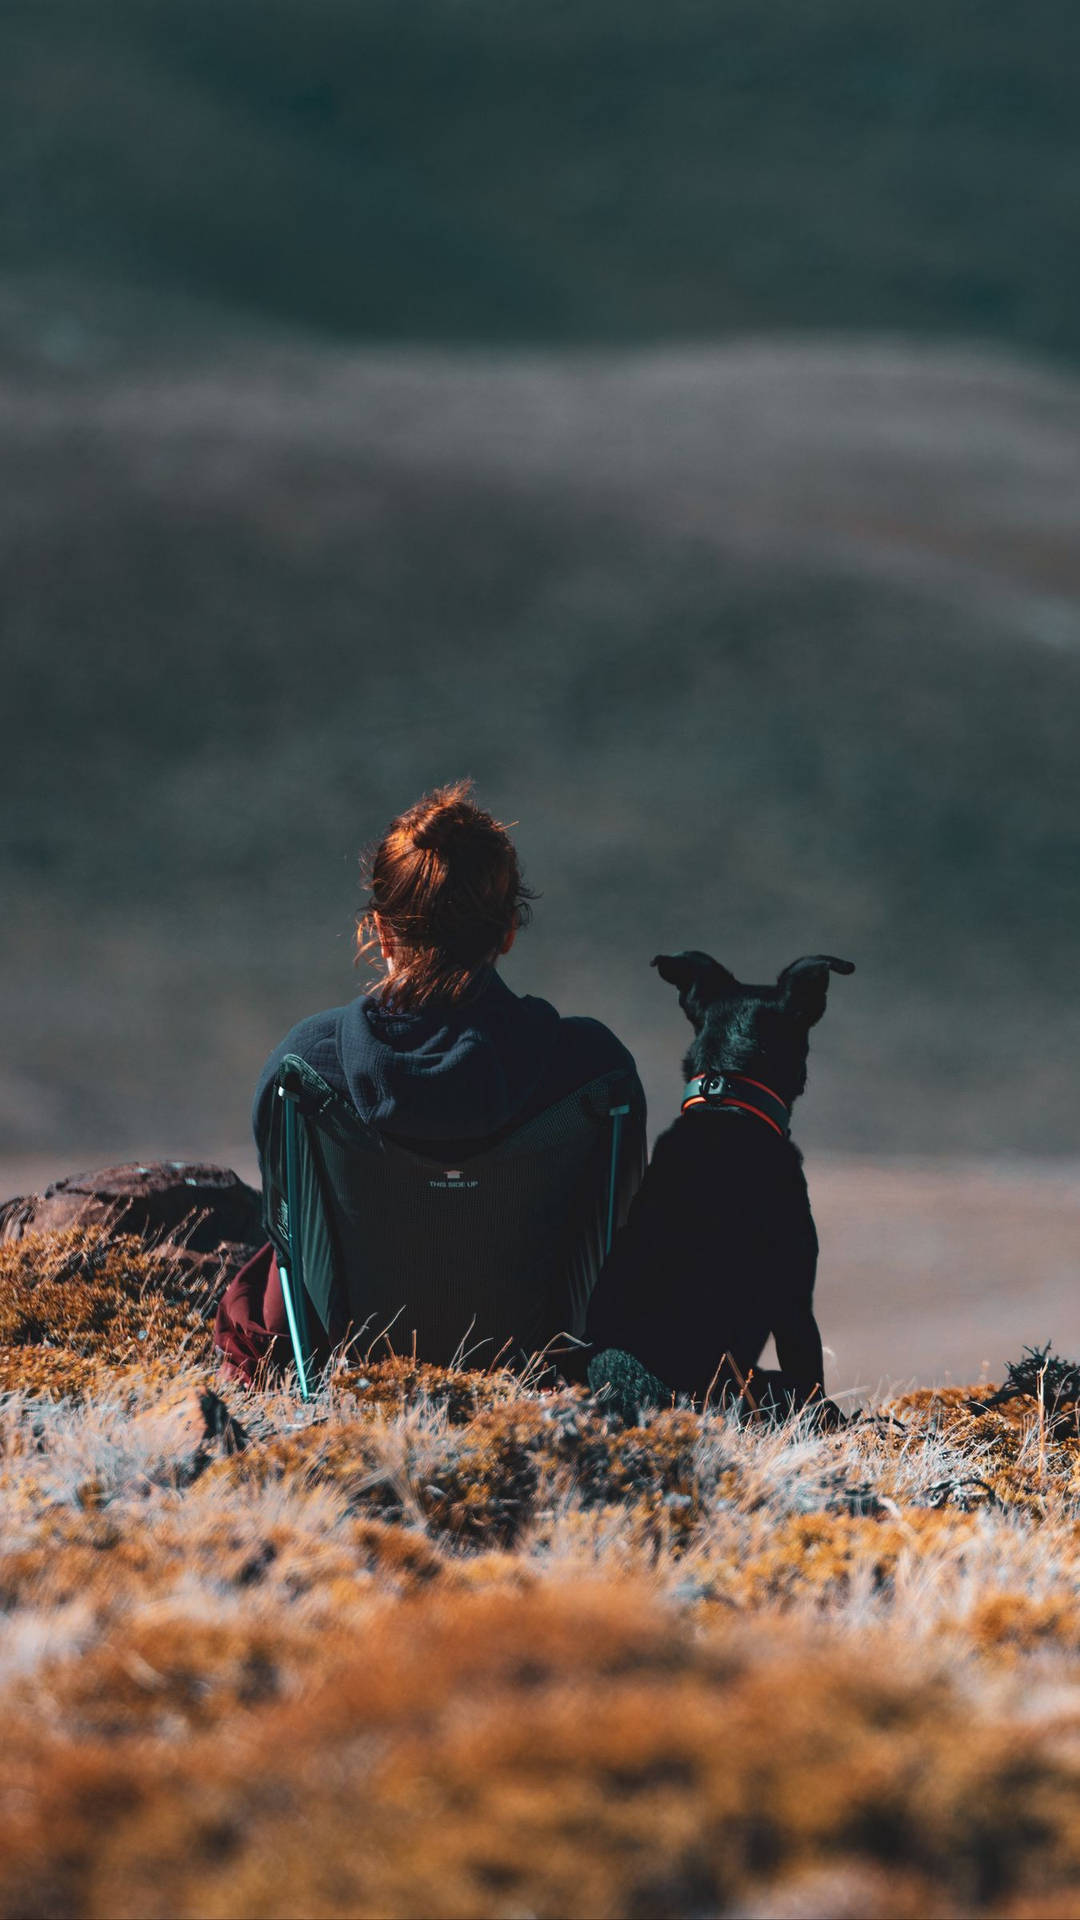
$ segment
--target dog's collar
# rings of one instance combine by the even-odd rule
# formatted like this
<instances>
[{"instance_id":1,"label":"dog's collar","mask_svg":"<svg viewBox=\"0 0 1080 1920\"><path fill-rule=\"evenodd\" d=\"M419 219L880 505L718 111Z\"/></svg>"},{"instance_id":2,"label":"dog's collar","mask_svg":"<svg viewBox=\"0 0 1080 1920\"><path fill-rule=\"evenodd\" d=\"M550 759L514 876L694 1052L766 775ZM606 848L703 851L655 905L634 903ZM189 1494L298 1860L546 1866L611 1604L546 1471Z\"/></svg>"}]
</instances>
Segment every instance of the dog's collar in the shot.
<instances>
[{"instance_id":1,"label":"dog's collar","mask_svg":"<svg viewBox=\"0 0 1080 1920\"><path fill-rule=\"evenodd\" d=\"M745 1110L763 1120L783 1137L787 1137L790 1126L790 1110L780 1097L762 1083L740 1074L715 1072L697 1076L685 1085L681 1112L694 1107L713 1109L731 1108Z\"/></svg>"}]
</instances>

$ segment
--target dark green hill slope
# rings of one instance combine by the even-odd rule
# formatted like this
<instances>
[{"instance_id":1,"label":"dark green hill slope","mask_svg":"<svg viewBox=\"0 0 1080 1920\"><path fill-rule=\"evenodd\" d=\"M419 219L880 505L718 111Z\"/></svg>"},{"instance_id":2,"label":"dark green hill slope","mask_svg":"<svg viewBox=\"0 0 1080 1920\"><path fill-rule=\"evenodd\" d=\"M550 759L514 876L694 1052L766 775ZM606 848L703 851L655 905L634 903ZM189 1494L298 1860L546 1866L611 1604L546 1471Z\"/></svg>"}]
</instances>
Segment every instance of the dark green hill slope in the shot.
<instances>
[{"instance_id":1,"label":"dark green hill slope","mask_svg":"<svg viewBox=\"0 0 1080 1920\"><path fill-rule=\"evenodd\" d=\"M1075 358L1080 352L1080 144L1076 108L1080 18L1071 0L814 0L548 0L99 0L9 0L0 23L0 250L10 274L72 276L364 339L612 343L780 329L899 330L980 337Z\"/></svg>"},{"instance_id":2,"label":"dark green hill slope","mask_svg":"<svg viewBox=\"0 0 1080 1920\"><path fill-rule=\"evenodd\" d=\"M202 1153L244 1136L248 1090L269 1046L296 1017L353 992L349 945L358 845L422 788L469 770L518 835L542 903L510 966L516 982L611 1021L640 1055L658 1122L674 1102L685 1023L647 962L659 948L704 944L749 978L813 950L847 953L859 964L816 1042L800 1138L852 1149L1078 1151L1076 958L1080 933L1080 388L1072 381L958 354L812 345L586 360L271 351L255 347L200 369L1 386L0 556L8 678L0 846L7 1008L0 1078L0 1140Z\"/></svg>"}]
</instances>

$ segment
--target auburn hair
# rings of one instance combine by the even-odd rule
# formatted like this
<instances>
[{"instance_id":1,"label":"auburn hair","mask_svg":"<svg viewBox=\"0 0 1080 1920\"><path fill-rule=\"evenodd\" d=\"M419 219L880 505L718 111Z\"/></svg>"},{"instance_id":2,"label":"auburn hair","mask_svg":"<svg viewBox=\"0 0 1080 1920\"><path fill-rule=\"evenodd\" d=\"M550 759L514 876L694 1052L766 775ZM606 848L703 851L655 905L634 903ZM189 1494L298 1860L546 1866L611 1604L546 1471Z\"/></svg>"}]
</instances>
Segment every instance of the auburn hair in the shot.
<instances>
[{"instance_id":1,"label":"auburn hair","mask_svg":"<svg viewBox=\"0 0 1080 1920\"><path fill-rule=\"evenodd\" d=\"M382 840L362 857L369 898L358 922L356 958L379 964L380 944L375 915L393 952L393 971L377 980L370 990L396 1009L419 1008L437 999L456 1001L466 998L484 964L494 961L511 933L528 923L533 893L524 883L516 851L507 828L473 801L471 780L464 779L436 789L394 819Z\"/></svg>"}]
</instances>

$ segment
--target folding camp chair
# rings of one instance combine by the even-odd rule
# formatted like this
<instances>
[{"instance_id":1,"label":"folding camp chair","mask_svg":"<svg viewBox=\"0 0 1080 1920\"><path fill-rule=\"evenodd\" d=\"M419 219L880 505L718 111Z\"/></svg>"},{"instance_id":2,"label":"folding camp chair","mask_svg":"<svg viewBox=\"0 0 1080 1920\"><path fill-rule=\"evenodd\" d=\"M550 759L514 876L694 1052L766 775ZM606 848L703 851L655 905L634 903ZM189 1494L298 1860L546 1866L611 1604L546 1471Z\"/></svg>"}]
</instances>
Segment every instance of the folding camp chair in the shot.
<instances>
[{"instance_id":1,"label":"folding camp chair","mask_svg":"<svg viewBox=\"0 0 1080 1920\"><path fill-rule=\"evenodd\" d=\"M635 1179L640 1146L626 1123L632 1105L632 1082L624 1071L600 1077L473 1153L462 1148L436 1161L376 1131L298 1055L286 1055L278 1072L263 1159L265 1224L276 1251L300 1392L310 1396L314 1355L359 1334L369 1346L385 1333L389 1346L433 1363L514 1364L544 1349L561 1333L582 1337L588 1299Z\"/></svg>"}]
</instances>

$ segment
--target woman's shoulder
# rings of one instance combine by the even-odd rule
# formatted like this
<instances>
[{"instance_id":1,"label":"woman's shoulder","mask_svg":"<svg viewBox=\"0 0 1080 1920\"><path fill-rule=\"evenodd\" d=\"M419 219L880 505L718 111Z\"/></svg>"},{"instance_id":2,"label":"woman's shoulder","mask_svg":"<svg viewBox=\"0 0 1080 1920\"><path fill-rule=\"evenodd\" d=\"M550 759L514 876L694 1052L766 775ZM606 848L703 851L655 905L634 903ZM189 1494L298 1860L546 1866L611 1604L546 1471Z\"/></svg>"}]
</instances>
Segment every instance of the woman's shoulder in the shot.
<instances>
[{"instance_id":1,"label":"woman's shoulder","mask_svg":"<svg viewBox=\"0 0 1080 1920\"><path fill-rule=\"evenodd\" d=\"M483 1001L484 1019L494 1022L490 1030L500 1036L497 1044L521 1051L529 1068L543 1059L545 1083L556 1080L566 1092L610 1071L636 1072L634 1057L609 1027L591 1016L563 1014L547 999L513 992L498 974L491 975Z\"/></svg>"},{"instance_id":2,"label":"woman's shoulder","mask_svg":"<svg viewBox=\"0 0 1080 1920\"><path fill-rule=\"evenodd\" d=\"M609 1027L594 1017L574 1015L561 1017L559 1025L559 1039L564 1050L594 1064L594 1070L598 1073L621 1068L635 1070L634 1058L630 1051Z\"/></svg>"},{"instance_id":3,"label":"woman's shoulder","mask_svg":"<svg viewBox=\"0 0 1080 1920\"><path fill-rule=\"evenodd\" d=\"M298 1055L337 1091L347 1091L343 1080L337 1038L342 1008L334 1007L305 1017L296 1023L273 1050L260 1073L254 1096L253 1113L257 1117L262 1102L285 1057L290 1054Z\"/></svg>"},{"instance_id":4,"label":"woman's shoulder","mask_svg":"<svg viewBox=\"0 0 1080 1920\"><path fill-rule=\"evenodd\" d=\"M560 1018L547 1076L547 1085L552 1099L607 1074L619 1073L627 1077L633 1102L643 1101L634 1056L612 1030L599 1020L588 1016L564 1016Z\"/></svg>"}]
</instances>

